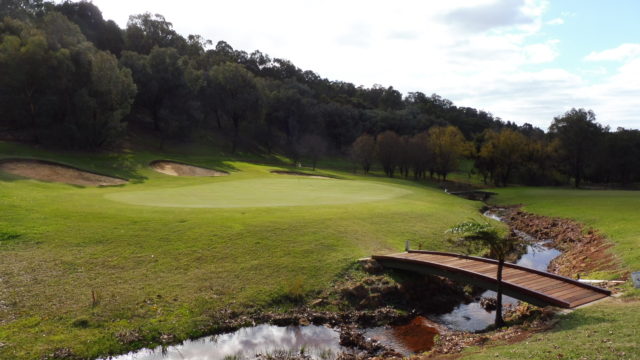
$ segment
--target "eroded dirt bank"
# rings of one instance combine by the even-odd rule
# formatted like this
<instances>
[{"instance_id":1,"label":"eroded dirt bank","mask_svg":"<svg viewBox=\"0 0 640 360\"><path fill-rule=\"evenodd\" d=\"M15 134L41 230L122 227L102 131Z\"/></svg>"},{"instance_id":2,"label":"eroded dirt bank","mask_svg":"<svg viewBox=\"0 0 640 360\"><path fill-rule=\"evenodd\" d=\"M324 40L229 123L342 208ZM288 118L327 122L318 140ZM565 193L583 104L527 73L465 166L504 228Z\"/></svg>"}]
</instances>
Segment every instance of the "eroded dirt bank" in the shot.
<instances>
[{"instance_id":1,"label":"eroded dirt bank","mask_svg":"<svg viewBox=\"0 0 640 360\"><path fill-rule=\"evenodd\" d=\"M621 261L615 257L610 250L613 244L595 229L589 228L573 220L549 217L523 212L520 207L510 207L502 210L504 221L513 229L527 233L539 241L549 240L554 247L563 253L551 262L548 271L568 277L577 278L579 274L583 275L598 271L616 272L622 279L628 275L621 265Z\"/></svg>"}]
</instances>

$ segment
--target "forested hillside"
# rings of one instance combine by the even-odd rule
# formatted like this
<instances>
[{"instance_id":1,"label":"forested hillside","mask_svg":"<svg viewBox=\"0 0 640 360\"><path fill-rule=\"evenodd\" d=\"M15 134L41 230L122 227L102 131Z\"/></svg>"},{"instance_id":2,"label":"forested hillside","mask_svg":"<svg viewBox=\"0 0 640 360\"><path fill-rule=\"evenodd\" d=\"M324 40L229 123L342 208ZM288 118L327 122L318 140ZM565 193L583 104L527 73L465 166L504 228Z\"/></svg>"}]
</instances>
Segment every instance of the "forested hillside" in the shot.
<instances>
[{"instance_id":1,"label":"forested hillside","mask_svg":"<svg viewBox=\"0 0 640 360\"><path fill-rule=\"evenodd\" d=\"M476 171L485 182L502 186L512 182L553 185L571 182L577 186L585 182L629 185L640 180L640 131L618 129L613 132L597 123L593 111L573 109L555 118L547 132L527 124L519 126L477 109L458 106L440 96L414 92L404 95L391 86L362 87L346 82L326 79L310 70L302 70L286 59L273 58L258 50L250 53L235 49L224 41L212 42L200 36L178 34L163 16L146 13L131 16L125 29L104 18L98 8L89 2L66 2L57 4L36 0L4 0L0 9L0 131L2 138L61 148L84 150L115 149L132 133L142 133L155 139L159 147L168 142L187 142L205 134L213 134L232 153L239 149L255 152L282 153L297 161L315 162L321 155L349 156L367 172L375 163L389 176L438 176L444 180L463 157L473 159Z\"/></svg>"}]
</instances>

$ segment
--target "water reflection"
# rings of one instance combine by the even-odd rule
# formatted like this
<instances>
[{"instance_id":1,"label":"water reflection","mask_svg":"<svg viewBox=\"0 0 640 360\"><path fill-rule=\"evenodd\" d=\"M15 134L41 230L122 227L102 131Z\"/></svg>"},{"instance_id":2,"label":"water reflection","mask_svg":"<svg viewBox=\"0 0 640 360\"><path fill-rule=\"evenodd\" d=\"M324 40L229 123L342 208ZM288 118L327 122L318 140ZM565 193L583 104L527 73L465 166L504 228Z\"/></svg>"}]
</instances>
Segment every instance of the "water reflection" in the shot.
<instances>
[{"instance_id":1,"label":"water reflection","mask_svg":"<svg viewBox=\"0 0 640 360\"><path fill-rule=\"evenodd\" d=\"M423 317L418 316L409 323L405 325L380 327L366 329L364 333L365 336L378 341L384 345L391 348L404 355L409 355L424 352L430 350L434 344L435 337L438 333L437 328L430 321Z\"/></svg>"},{"instance_id":2,"label":"water reflection","mask_svg":"<svg viewBox=\"0 0 640 360\"><path fill-rule=\"evenodd\" d=\"M283 350L298 352L302 349L313 359L324 359L345 350L339 343L339 336L338 332L328 327L311 325L307 326L295 326L281 327L269 325L259 325L254 327L244 328L232 333L212 336L194 340L187 340L183 344L169 347L163 352L161 348L143 350L111 358L115 360L222 360L226 357L251 358L258 354L265 354Z\"/></svg>"},{"instance_id":3,"label":"water reflection","mask_svg":"<svg viewBox=\"0 0 640 360\"><path fill-rule=\"evenodd\" d=\"M469 331L477 331L482 330L494 323L495 317L495 311L488 312L479 304L479 300L468 304L460 304L450 313L429 317L435 321L441 323L454 330ZM516 262L517 265L542 271L546 271L550 262L562 253L555 249L547 247L545 242L539 242L528 246L525 253ZM505 295L503 298L503 306L516 305L518 300ZM519 236L533 243L533 238L527 234L522 232L516 231ZM488 290L481 294L481 297L496 297L496 292ZM485 215L497 220L501 220L499 216L491 213L485 213Z\"/></svg>"}]
</instances>

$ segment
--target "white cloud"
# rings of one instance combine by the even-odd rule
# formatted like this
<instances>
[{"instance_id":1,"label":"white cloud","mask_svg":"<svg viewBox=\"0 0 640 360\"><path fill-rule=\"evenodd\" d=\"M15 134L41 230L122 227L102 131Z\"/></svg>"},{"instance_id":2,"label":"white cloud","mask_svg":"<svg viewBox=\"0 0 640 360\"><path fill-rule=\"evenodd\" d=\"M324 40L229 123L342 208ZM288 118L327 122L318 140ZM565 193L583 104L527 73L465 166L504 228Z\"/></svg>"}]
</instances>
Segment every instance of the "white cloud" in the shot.
<instances>
[{"instance_id":1,"label":"white cloud","mask_svg":"<svg viewBox=\"0 0 640 360\"><path fill-rule=\"evenodd\" d=\"M546 22L547 25L560 25L564 24L564 20L561 18L555 18Z\"/></svg>"},{"instance_id":2,"label":"white cloud","mask_svg":"<svg viewBox=\"0 0 640 360\"><path fill-rule=\"evenodd\" d=\"M585 61L622 61L630 59L637 57L640 57L640 44L634 44L626 43L612 49L608 49L603 51L597 52L592 52L585 57Z\"/></svg>"},{"instance_id":3,"label":"white cloud","mask_svg":"<svg viewBox=\"0 0 640 360\"><path fill-rule=\"evenodd\" d=\"M560 69L552 63L559 55L559 41L542 35L546 30L543 16L548 5L546 0L476 0L471 8L468 0L429 1L409 0L353 0L349 1L335 0L226 1L185 0L179 3L153 0L93 0L103 11L105 17L115 19L123 27L129 15L147 11L164 15L181 34L199 34L214 41L225 40L235 48L250 52L257 49L274 57L286 58L303 69L313 70L323 77L368 86L375 84L391 85L404 92L421 91L428 94L437 93L461 106L470 106L489 111L502 118L520 123L528 122L546 128L553 117L573 107L593 108L603 119L609 119L617 127L619 120L630 124L635 113L630 104L637 103L638 95L625 77L635 73L637 66L630 62L625 67L601 76L606 79L599 85L590 84L582 78L579 69Z\"/></svg>"}]
</instances>

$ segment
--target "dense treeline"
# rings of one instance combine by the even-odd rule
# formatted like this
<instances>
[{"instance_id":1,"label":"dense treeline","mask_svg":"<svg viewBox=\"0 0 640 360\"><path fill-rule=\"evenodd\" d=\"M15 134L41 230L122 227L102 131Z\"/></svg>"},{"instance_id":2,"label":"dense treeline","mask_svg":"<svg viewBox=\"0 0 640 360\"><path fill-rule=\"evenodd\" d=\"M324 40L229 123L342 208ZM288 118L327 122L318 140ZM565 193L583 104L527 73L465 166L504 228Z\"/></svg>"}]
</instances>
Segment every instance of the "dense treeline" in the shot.
<instances>
[{"instance_id":1,"label":"dense treeline","mask_svg":"<svg viewBox=\"0 0 640 360\"><path fill-rule=\"evenodd\" d=\"M519 126L472 108L455 106L452 102L435 94L430 96L416 91L405 96L390 86L358 87L350 83L328 80L311 71L303 71L285 59L273 58L257 50L251 53L236 50L222 40L216 44L197 35L181 36L162 15L142 14L131 16L125 29L104 18L96 6L88 2L65 2L57 4L40 0L3 0L0 11L0 133L28 141L65 148L98 149L116 145L136 131L151 135L161 147L166 141L187 141L203 134L219 134L218 138L228 140L229 151L246 150L285 153L295 160L303 159L313 164L324 154L348 154L367 172L378 163L388 176L436 177L445 180L463 158L473 159L474 170L486 182L501 186L514 182L533 184L560 184L573 180L578 187L583 181L627 184L640 181L640 136L636 130L617 129L614 133L598 124L592 112L574 109L555 119L547 133L528 124Z\"/></svg>"},{"instance_id":2,"label":"dense treeline","mask_svg":"<svg viewBox=\"0 0 640 360\"><path fill-rule=\"evenodd\" d=\"M303 139L314 139L314 148L337 153L345 152L356 137L363 133L378 134L388 130L410 136L427 130L434 125L455 125L467 138L489 127L501 127L505 125L491 114L471 108L455 107L453 103L434 94L411 93L406 97L392 87L374 86L370 88L358 87L350 83L328 80L311 71L303 71L285 59L273 59L259 51L251 53L235 50L222 40L215 45L197 35L181 36L163 16L148 14L132 15L125 29L121 29L112 21L104 20L98 7L88 2L66 2L59 4L30 0L8 0L2 7L1 44L2 77L0 87L3 114L0 126L4 129L30 131L32 141L74 148L99 148L123 139L126 127L151 132L162 142L167 139L184 140L204 130L222 133L231 140L231 150L235 151L238 146L259 147L267 151L283 151L294 157L317 152L309 149ZM116 98L116 104L101 104L104 98ZM84 140L86 133L92 138L102 133L101 139ZM101 93L91 87L109 90L112 94ZM90 75L100 69L103 79ZM84 105L96 101L95 110Z\"/></svg>"},{"instance_id":3,"label":"dense treeline","mask_svg":"<svg viewBox=\"0 0 640 360\"><path fill-rule=\"evenodd\" d=\"M464 157L473 160L474 164L472 171L479 175L486 185L507 186L510 182L531 185L560 185L572 182L577 188L586 181L592 184L608 184L626 186L640 181L640 131L619 128L614 132L596 122L595 113L582 109L572 109L554 119L548 133L526 126L518 128L505 126L499 129L487 129L474 136L472 140L466 140L457 128L452 126L445 127L435 126L428 131L411 136L398 136L395 132L387 131L374 137L366 133L355 140L351 151L351 158L367 173L374 162L378 162L389 177L398 171L407 178L411 170L415 179L424 178L427 170L431 178L446 180L447 175L458 168L458 162Z\"/></svg>"}]
</instances>

